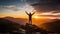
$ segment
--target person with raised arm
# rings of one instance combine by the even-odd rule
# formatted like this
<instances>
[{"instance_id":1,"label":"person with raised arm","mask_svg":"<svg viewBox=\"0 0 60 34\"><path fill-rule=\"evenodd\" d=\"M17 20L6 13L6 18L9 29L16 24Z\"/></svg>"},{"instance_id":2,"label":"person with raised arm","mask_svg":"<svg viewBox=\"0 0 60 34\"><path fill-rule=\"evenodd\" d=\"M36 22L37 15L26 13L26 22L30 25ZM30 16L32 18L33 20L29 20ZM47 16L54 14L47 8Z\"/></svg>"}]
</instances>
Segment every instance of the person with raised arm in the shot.
<instances>
[{"instance_id":1,"label":"person with raised arm","mask_svg":"<svg viewBox=\"0 0 60 34\"><path fill-rule=\"evenodd\" d=\"M30 13L32 12L27 13L29 12L25 11L26 13L29 17L29 24L32 24L32 15L36 14L34 13L36 12Z\"/></svg>"}]
</instances>

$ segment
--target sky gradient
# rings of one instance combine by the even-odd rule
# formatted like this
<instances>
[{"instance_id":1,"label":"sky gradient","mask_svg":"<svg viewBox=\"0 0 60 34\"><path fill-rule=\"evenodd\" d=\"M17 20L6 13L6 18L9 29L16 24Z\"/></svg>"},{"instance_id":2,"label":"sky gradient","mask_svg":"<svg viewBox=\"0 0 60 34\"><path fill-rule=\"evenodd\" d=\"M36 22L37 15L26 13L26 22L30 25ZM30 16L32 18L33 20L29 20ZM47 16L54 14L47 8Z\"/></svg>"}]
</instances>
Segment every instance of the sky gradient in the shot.
<instances>
[{"instance_id":1,"label":"sky gradient","mask_svg":"<svg viewBox=\"0 0 60 34\"><path fill-rule=\"evenodd\" d=\"M18 17L18 19L21 15L22 16L22 18L25 13L24 10L25 12L25 7L26 7L28 6L24 3L27 3L23 0L0 0L0 17L10 16L13 17ZM27 9L26 8L26 10L27 10Z\"/></svg>"},{"instance_id":2,"label":"sky gradient","mask_svg":"<svg viewBox=\"0 0 60 34\"><path fill-rule=\"evenodd\" d=\"M54 26L54 28L52 30L55 29L56 30L55 28L60 27L60 24L59 21L55 23L55 22L53 22L54 21L57 19L57 20L60 19L60 0L0 0L0 18L3 18L4 17L6 18L7 17L8 19L11 19L13 22L19 23L19 24L25 24L25 23L29 23L29 21L28 21L28 15L24 12L27 11L28 13L31 12L32 13L32 12L35 12L35 14L32 16L32 24L34 24L40 27L42 25L45 27L45 25L43 24L48 23L48 25L46 24L49 30L49 28ZM49 25L52 22L54 23L49 26ZM50 22L50 23L49 23ZM58 25L59 24L59 25ZM59 29L59 28L58 28ZM50 30L51 30L51 29Z\"/></svg>"},{"instance_id":3,"label":"sky gradient","mask_svg":"<svg viewBox=\"0 0 60 34\"><path fill-rule=\"evenodd\" d=\"M53 19L58 17L59 20L60 18L59 19L60 15L60 4L59 0L0 0L0 17L4 17L8 16L18 18L27 18L28 17L25 12L25 11L29 12L33 11L34 12L35 11L36 12L34 16L32 17L37 16L41 17L39 18L51 18L52 16ZM45 17L43 17L43 16L44 16Z\"/></svg>"}]
</instances>

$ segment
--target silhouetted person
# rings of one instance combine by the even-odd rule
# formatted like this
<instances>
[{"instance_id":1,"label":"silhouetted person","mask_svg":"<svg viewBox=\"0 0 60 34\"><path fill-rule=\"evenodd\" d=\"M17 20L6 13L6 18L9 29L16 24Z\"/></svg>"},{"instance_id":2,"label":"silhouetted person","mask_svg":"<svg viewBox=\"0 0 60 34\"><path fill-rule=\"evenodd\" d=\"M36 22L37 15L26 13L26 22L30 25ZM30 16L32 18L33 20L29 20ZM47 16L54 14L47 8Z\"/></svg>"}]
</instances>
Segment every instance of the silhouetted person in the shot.
<instances>
[{"instance_id":1,"label":"silhouetted person","mask_svg":"<svg viewBox=\"0 0 60 34\"><path fill-rule=\"evenodd\" d=\"M32 15L36 13L35 12L33 13L29 12L31 13L29 13L25 11L26 13L29 17L29 24L32 24Z\"/></svg>"}]
</instances>

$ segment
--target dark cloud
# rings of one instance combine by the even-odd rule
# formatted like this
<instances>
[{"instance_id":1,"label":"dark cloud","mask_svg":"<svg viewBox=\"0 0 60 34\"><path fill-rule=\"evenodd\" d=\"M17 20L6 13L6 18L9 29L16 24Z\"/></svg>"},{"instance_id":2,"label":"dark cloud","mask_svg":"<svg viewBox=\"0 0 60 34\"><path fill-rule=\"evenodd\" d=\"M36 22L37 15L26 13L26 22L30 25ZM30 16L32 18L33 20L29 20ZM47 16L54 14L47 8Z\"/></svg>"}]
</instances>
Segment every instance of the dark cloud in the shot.
<instances>
[{"instance_id":1,"label":"dark cloud","mask_svg":"<svg viewBox=\"0 0 60 34\"><path fill-rule=\"evenodd\" d=\"M26 2L35 8L38 12L49 12L49 11L54 11L57 12L57 11L60 12L60 0L0 0L0 7L2 5L4 6L4 5L16 5L16 4L20 4L21 5L24 4L24 2ZM23 2L23 1L25 1Z\"/></svg>"},{"instance_id":2,"label":"dark cloud","mask_svg":"<svg viewBox=\"0 0 60 34\"><path fill-rule=\"evenodd\" d=\"M35 1L37 0L32 0L28 2L32 5L30 6L32 6L38 11L44 12L53 11L58 11L59 13L60 9L60 0L39 0Z\"/></svg>"},{"instance_id":3,"label":"dark cloud","mask_svg":"<svg viewBox=\"0 0 60 34\"><path fill-rule=\"evenodd\" d=\"M0 0L0 5L15 5L13 4L21 3L21 0Z\"/></svg>"}]
</instances>

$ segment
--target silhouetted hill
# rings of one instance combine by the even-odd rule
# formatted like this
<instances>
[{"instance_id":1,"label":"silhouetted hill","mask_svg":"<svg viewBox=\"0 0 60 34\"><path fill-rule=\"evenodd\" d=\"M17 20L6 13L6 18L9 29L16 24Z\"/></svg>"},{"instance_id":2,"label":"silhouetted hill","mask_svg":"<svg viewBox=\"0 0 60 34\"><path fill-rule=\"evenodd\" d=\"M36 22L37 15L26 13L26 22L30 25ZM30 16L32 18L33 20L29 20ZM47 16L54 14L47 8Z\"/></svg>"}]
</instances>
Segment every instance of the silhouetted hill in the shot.
<instances>
[{"instance_id":1,"label":"silhouetted hill","mask_svg":"<svg viewBox=\"0 0 60 34\"><path fill-rule=\"evenodd\" d=\"M18 18L8 17L4 17L4 19L7 19L13 22L15 22L21 25L25 25L27 23L27 19L22 18Z\"/></svg>"},{"instance_id":2,"label":"silhouetted hill","mask_svg":"<svg viewBox=\"0 0 60 34\"><path fill-rule=\"evenodd\" d=\"M35 25L32 25L27 23L27 24L24 26L14 22L16 23L5 18L0 18L0 32L11 32L11 31L16 31L16 30L18 31L21 32L21 31L18 30L22 30L22 31L24 30L27 31L27 34L29 33L32 33L33 32L33 33L36 33L36 32L47 33L48 32L38 27L38 26ZM21 23L21 22L20 23ZM22 29L23 29L23 30Z\"/></svg>"},{"instance_id":3,"label":"silhouetted hill","mask_svg":"<svg viewBox=\"0 0 60 34\"><path fill-rule=\"evenodd\" d=\"M8 20L3 18L0 18L0 32L8 32L16 30L20 30L18 29L22 28L22 25L19 24Z\"/></svg>"},{"instance_id":4,"label":"silhouetted hill","mask_svg":"<svg viewBox=\"0 0 60 34\"><path fill-rule=\"evenodd\" d=\"M60 33L60 20L59 19L55 19L53 22L49 22L49 23L42 24L42 28L44 28L49 31L58 32Z\"/></svg>"},{"instance_id":5,"label":"silhouetted hill","mask_svg":"<svg viewBox=\"0 0 60 34\"><path fill-rule=\"evenodd\" d=\"M47 34L47 31L35 25L29 24L27 23L25 27L26 31L27 29L27 34L29 34L30 32L30 34L38 32L41 34Z\"/></svg>"}]
</instances>

